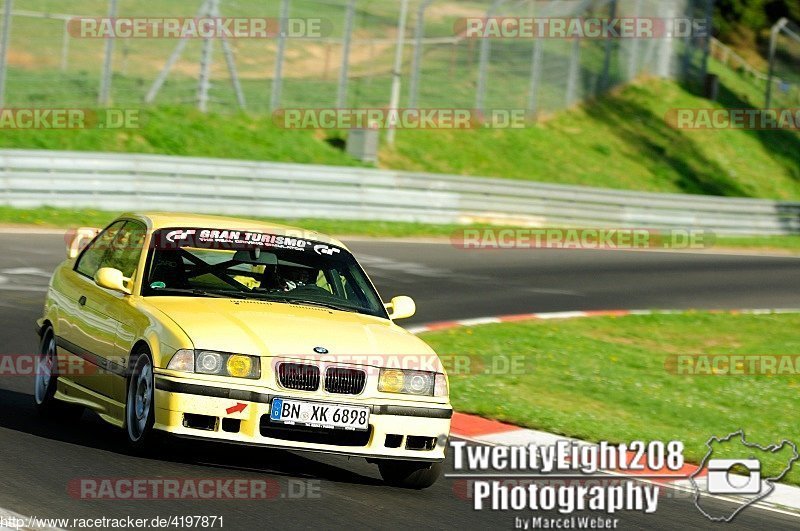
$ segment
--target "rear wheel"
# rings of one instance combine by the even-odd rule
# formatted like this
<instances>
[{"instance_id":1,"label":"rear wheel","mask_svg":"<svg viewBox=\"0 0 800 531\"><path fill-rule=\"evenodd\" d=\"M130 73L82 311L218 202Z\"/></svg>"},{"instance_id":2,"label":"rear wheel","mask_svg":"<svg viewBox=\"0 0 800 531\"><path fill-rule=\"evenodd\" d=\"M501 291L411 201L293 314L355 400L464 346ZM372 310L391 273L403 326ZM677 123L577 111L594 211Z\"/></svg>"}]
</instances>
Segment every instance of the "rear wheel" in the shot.
<instances>
[{"instance_id":1,"label":"rear wheel","mask_svg":"<svg viewBox=\"0 0 800 531\"><path fill-rule=\"evenodd\" d=\"M443 463L434 463L410 461L397 461L385 460L378 463L379 469L382 477L385 482L390 485L404 488L415 489L422 489L430 487L437 481L441 474L443 469Z\"/></svg>"},{"instance_id":2,"label":"rear wheel","mask_svg":"<svg viewBox=\"0 0 800 531\"><path fill-rule=\"evenodd\" d=\"M125 421L127 438L131 447L136 450L143 450L149 447L154 437L153 429L155 408L154 399L154 391L153 364L148 352L142 351L131 362L132 369L129 376L125 413Z\"/></svg>"},{"instance_id":3,"label":"rear wheel","mask_svg":"<svg viewBox=\"0 0 800 531\"><path fill-rule=\"evenodd\" d=\"M35 366L34 397L36 409L41 414L67 420L74 420L82 416L83 408L77 405L60 402L54 396L57 388L58 372L58 361L55 335L51 328L47 328L42 335L40 347Z\"/></svg>"}]
</instances>

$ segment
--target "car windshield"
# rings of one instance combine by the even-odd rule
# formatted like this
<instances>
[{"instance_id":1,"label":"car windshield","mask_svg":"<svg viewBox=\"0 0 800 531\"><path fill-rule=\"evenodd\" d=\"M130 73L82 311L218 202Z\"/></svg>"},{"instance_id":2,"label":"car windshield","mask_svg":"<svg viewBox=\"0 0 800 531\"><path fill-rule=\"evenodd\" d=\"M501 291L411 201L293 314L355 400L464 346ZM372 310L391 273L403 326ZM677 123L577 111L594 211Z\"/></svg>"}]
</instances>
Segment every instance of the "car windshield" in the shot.
<instances>
[{"instance_id":1,"label":"car windshield","mask_svg":"<svg viewBox=\"0 0 800 531\"><path fill-rule=\"evenodd\" d=\"M179 296L249 298L294 304L321 306L336 310L356 312L386 318L386 311L377 293L353 256L344 248L302 237L246 231L200 228L172 228L156 230L151 241L146 274L142 290L142 296Z\"/></svg>"}]
</instances>

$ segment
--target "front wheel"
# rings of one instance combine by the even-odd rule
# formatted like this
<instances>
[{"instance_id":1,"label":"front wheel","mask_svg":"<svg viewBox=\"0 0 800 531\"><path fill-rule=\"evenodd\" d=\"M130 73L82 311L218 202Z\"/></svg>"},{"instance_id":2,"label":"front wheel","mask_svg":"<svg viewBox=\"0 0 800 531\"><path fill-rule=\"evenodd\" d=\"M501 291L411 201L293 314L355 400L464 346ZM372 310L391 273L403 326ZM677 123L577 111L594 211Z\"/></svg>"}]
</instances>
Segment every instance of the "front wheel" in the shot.
<instances>
[{"instance_id":1,"label":"front wheel","mask_svg":"<svg viewBox=\"0 0 800 531\"><path fill-rule=\"evenodd\" d=\"M134 450L144 450L149 444L153 438L154 412L155 408L154 401L154 390L153 365L149 353L142 352L131 362L132 368L129 377L125 413L125 421L127 438L130 445Z\"/></svg>"},{"instance_id":2,"label":"front wheel","mask_svg":"<svg viewBox=\"0 0 800 531\"><path fill-rule=\"evenodd\" d=\"M413 489L424 489L433 485L438 479L442 473L443 467L443 463L433 463L409 461L396 461L386 460L379 462L378 466L383 479L387 484L398 487Z\"/></svg>"}]
</instances>

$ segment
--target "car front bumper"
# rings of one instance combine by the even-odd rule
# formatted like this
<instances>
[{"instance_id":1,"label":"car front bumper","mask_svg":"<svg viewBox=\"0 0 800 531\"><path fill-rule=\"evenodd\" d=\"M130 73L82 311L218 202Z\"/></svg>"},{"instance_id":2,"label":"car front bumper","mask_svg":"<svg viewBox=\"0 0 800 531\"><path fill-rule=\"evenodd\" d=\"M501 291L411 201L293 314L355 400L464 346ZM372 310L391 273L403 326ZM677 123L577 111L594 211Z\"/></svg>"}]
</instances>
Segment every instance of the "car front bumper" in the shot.
<instances>
[{"instance_id":1,"label":"car front bumper","mask_svg":"<svg viewBox=\"0 0 800 531\"><path fill-rule=\"evenodd\" d=\"M206 381L172 377L156 373L155 378L155 429L167 432L176 436L224 442L364 457L437 462L444 460L453 409L447 404L431 404L402 400L397 401L355 400L350 396L325 397L322 401L339 404L349 404L370 407L369 432L359 432L319 428L315 429L272 424L269 420L271 400L276 397L303 400L320 401L320 397L313 397L284 390L276 391L265 389L261 392L243 388L232 388L209 385Z\"/></svg>"}]
</instances>

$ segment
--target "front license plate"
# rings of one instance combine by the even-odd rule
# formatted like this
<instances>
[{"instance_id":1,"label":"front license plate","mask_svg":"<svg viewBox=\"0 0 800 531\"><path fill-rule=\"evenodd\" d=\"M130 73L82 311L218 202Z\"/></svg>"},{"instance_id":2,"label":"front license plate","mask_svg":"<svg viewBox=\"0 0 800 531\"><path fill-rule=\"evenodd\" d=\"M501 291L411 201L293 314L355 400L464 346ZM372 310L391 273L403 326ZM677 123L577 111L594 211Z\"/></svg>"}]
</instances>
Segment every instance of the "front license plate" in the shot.
<instances>
[{"instance_id":1,"label":"front license plate","mask_svg":"<svg viewBox=\"0 0 800 531\"><path fill-rule=\"evenodd\" d=\"M281 398L274 398L271 405L270 416L271 421L294 425L335 429L334 428L358 431L364 431L368 429L370 411L369 407L290 400Z\"/></svg>"}]
</instances>

